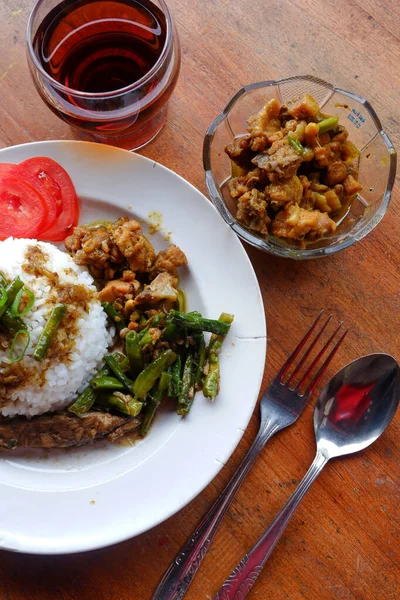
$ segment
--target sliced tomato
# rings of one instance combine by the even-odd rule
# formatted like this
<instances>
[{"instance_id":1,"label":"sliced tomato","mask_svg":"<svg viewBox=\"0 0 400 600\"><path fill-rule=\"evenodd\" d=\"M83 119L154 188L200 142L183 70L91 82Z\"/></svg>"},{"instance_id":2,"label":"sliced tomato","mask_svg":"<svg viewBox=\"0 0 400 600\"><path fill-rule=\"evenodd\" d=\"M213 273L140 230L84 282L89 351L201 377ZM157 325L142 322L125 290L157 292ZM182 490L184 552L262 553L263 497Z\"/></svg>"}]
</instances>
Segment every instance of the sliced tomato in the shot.
<instances>
[{"instance_id":1,"label":"sliced tomato","mask_svg":"<svg viewBox=\"0 0 400 600\"><path fill-rule=\"evenodd\" d=\"M46 203L40 193L32 186L18 177L11 174L4 173L0 175L0 239L5 239L11 236L19 238L37 238L38 234L48 217L48 209Z\"/></svg>"},{"instance_id":2,"label":"sliced tomato","mask_svg":"<svg viewBox=\"0 0 400 600\"><path fill-rule=\"evenodd\" d=\"M32 175L38 179L52 197L56 207L56 218L54 224L40 233L39 239L51 241L60 241L64 240L78 223L79 215L79 204L75 189L71 180L67 172L58 163L51 159L46 157L35 157L22 162L19 166L20 172L20 176L27 179Z\"/></svg>"},{"instance_id":3,"label":"sliced tomato","mask_svg":"<svg viewBox=\"0 0 400 600\"><path fill-rule=\"evenodd\" d=\"M45 201L48 208L48 213L46 221L43 224L43 231L48 229L54 225L57 217L60 212L58 205L48 187L42 180L33 173L23 169L18 165L7 163L0 163L0 174L10 174L22 179L37 190L41 195Z\"/></svg>"}]
</instances>

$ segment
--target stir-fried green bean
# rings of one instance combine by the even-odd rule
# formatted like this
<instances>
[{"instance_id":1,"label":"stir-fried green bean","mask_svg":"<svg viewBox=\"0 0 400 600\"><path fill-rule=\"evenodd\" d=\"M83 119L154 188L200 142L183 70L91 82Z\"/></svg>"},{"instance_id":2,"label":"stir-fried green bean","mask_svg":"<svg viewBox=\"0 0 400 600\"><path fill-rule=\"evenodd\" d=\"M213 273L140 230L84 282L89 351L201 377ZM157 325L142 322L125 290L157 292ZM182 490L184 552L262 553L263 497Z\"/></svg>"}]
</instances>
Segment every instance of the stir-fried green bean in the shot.
<instances>
[{"instance_id":1,"label":"stir-fried green bean","mask_svg":"<svg viewBox=\"0 0 400 600\"><path fill-rule=\"evenodd\" d=\"M197 356L196 354L197 362L197 368L196 372L195 385L196 389L200 388L203 377L203 372L206 361L206 348L204 336L202 332L196 332L195 338L196 344Z\"/></svg>"},{"instance_id":2,"label":"stir-fried green bean","mask_svg":"<svg viewBox=\"0 0 400 600\"><path fill-rule=\"evenodd\" d=\"M182 363L181 356L178 354L175 361L169 369L169 373L171 374L171 380L169 384L168 393L169 397L178 398L180 389L181 379L181 371Z\"/></svg>"},{"instance_id":3,"label":"stir-fried green bean","mask_svg":"<svg viewBox=\"0 0 400 600\"><path fill-rule=\"evenodd\" d=\"M162 399L166 394L168 388L172 377L170 373L164 371L161 375L159 381L157 388L148 401L145 408L140 430L140 435L144 437L148 432L153 420L157 410L160 404Z\"/></svg>"},{"instance_id":4,"label":"stir-fried green bean","mask_svg":"<svg viewBox=\"0 0 400 600\"><path fill-rule=\"evenodd\" d=\"M111 303L107 302L103 302L102 307L113 324L114 324L118 331L121 331L128 326L127 325L124 319Z\"/></svg>"},{"instance_id":5,"label":"stir-fried green bean","mask_svg":"<svg viewBox=\"0 0 400 600\"><path fill-rule=\"evenodd\" d=\"M108 355L110 356L105 356L103 360L118 379L129 391L133 392L133 382L125 373L123 369L119 360L113 355Z\"/></svg>"},{"instance_id":6,"label":"stir-fried green bean","mask_svg":"<svg viewBox=\"0 0 400 600\"><path fill-rule=\"evenodd\" d=\"M96 398L96 393L94 389L89 385L88 385L78 397L73 404L69 406L67 410L75 414L79 417L81 417L88 413L91 408L95 402Z\"/></svg>"},{"instance_id":7,"label":"stir-fried green bean","mask_svg":"<svg viewBox=\"0 0 400 600\"><path fill-rule=\"evenodd\" d=\"M120 380L115 377L107 375L102 376L94 378L91 382L92 387L96 390L121 390L126 389L124 385Z\"/></svg>"},{"instance_id":8,"label":"stir-fried green bean","mask_svg":"<svg viewBox=\"0 0 400 600\"><path fill-rule=\"evenodd\" d=\"M7 299L3 306L0 309L0 319L2 318L6 311L13 303L18 293L23 287L24 285L20 278L17 276L11 283L7 284L5 290L7 294Z\"/></svg>"},{"instance_id":9,"label":"stir-fried green bean","mask_svg":"<svg viewBox=\"0 0 400 600\"><path fill-rule=\"evenodd\" d=\"M203 384L203 394L212 401L214 401L219 392L220 376L220 371L219 356L225 336L212 335L210 341L208 349L208 364L207 362L208 371ZM219 319L223 322L231 324L234 318L233 315L222 313Z\"/></svg>"},{"instance_id":10,"label":"stir-fried green bean","mask_svg":"<svg viewBox=\"0 0 400 600\"><path fill-rule=\"evenodd\" d=\"M49 318L39 338L34 351L33 356L34 359L39 362L43 361L46 355L49 346L57 331L66 310L66 306L63 304L56 304L52 310Z\"/></svg>"},{"instance_id":11,"label":"stir-fried green bean","mask_svg":"<svg viewBox=\"0 0 400 600\"><path fill-rule=\"evenodd\" d=\"M318 123L319 133L325 133L337 127L339 120L340 119L336 116L332 116L334 117L329 117L324 119Z\"/></svg>"},{"instance_id":12,"label":"stir-fried green bean","mask_svg":"<svg viewBox=\"0 0 400 600\"><path fill-rule=\"evenodd\" d=\"M169 314L172 321L185 328L197 331L206 331L220 335L226 335L230 329L230 324L222 322L218 320L205 319L198 313L189 313L185 314L175 310L171 310Z\"/></svg>"},{"instance_id":13,"label":"stir-fried green bean","mask_svg":"<svg viewBox=\"0 0 400 600\"><path fill-rule=\"evenodd\" d=\"M168 366L172 365L177 355L172 350L168 349L163 352L139 374L133 385L133 391L136 398L145 399L148 393L154 385L157 380L161 376L162 372L166 370Z\"/></svg>"},{"instance_id":14,"label":"stir-fried green bean","mask_svg":"<svg viewBox=\"0 0 400 600\"><path fill-rule=\"evenodd\" d=\"M194 347L190 347L186 356L178 400L178 408L177 413L180 415L187 415L189 412L193 403L195 392L194 386L197 368L194 355L195 351Z\"/></svg>"},{"instance_id":15,"label":"stir-fried green bean","mask_svg":"<svg viewBox=\"0 0 400 600\"><path fill-rule=\"evenodd\" d=\"M129 361L130 372L132 376L136 376L143 368L144 363L142 350L139 341L139 334L135 331L129 331L126 336L125 341L126 351L127 357Z\"/></svg>"},{"instance_id":16,"label":"stir-fried green bean","mask_svg":"<svg viewBox=\"0 0 400 600\"><path fill-rule=\"evenodd\" d=\"M117 391L107 397L107 404L115 408L120 411L120 412L129 416L136 417L141 411L143 407L143 402L138 401L128 394L124 394Z\"/></svg>"}]
</instances>

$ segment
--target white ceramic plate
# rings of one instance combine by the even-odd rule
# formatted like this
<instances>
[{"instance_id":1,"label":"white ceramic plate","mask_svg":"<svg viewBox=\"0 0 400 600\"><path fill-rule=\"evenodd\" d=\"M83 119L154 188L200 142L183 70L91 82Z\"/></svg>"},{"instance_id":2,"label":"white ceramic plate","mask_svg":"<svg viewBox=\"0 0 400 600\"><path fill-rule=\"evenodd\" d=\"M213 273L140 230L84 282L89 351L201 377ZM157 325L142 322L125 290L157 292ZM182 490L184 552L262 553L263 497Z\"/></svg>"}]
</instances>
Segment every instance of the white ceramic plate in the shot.
<instances>
[{"instance_id":1,"label":"white ceramic plate","mask_svg":"<svg viewBox=\"0 0 400 600\"><path fill-rule=\"evenodd\" d=\"M225 344L221 359L222 379L220 395L212 405L199 393L189 416L183 419L168 411L159 415L148 437L134 446L99 443L89 447L64 451L34 452L30 451L2 452L0 458L0 548L35 553L70 553L103 547L140 534L171 516L199 494L218 472L231 455L241 438L255 406L264 368L266 345L266 330L263 305L258 283L249 260L241 244L207 199L185 180L159 164L133 153L93 143L56 141L32 143L0 150L0 162L16 163L33 156L48 156L59 162L70 174L81 201L81 222L126 215L149 221L149 213L156 211L163 216L163 229L150 237L157 250L166 247L165 235L184 250L188 257L189 268L181 274L181 285L186 292L189 310L198 310L210 318L217 318L222 311L234 313L235 320Z\"/></svg>"}]
</instances>

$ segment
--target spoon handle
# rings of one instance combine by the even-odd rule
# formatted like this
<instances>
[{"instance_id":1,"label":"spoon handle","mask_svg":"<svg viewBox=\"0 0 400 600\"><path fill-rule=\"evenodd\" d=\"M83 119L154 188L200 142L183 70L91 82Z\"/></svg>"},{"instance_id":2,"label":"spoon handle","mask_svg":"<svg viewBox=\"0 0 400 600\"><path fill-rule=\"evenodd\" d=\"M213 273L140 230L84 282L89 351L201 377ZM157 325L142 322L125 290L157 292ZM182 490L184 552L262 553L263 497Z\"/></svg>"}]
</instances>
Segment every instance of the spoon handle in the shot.
<instances>
[{"instance_id":1,"label":"spoon handle","mask_svg":"<svg viewBox=\"0 0 400 600\"><path fill-rule=\"evenodd\" d=\"M250 551L243 558L222 586L214 598L214 600L244 600L249 592L289 522L293 514L308 490L326 464L328 459L320 453L318 451L312 464L302 480L292 495L275 518Z\"/></svg>"}]
</instances>

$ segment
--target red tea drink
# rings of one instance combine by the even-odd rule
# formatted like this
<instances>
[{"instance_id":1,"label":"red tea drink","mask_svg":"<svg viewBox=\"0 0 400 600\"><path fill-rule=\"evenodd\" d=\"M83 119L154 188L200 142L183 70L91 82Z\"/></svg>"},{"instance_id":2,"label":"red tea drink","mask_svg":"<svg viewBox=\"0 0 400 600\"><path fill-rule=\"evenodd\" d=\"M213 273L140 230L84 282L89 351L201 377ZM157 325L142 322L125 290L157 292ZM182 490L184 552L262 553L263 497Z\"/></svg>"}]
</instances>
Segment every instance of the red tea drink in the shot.
<instances>
[{"instance_id":1,"label":"red tea drink","mask_svg":"<svg viewBox=\"0 0 400 600\"><path fill-rule=\"evenodd\" d=\"M175 85L179 70L179 47L173 41L166 14L151 0L65 0L53 7L38 25L32 41L33 52L41 68L49 77L38 81L38 73L32 72L40 93L51 109L74 126L102 137L137 137L134 146L139 146L157 133L165 118L165 105Z\"/></svg>"}]
</instances>

